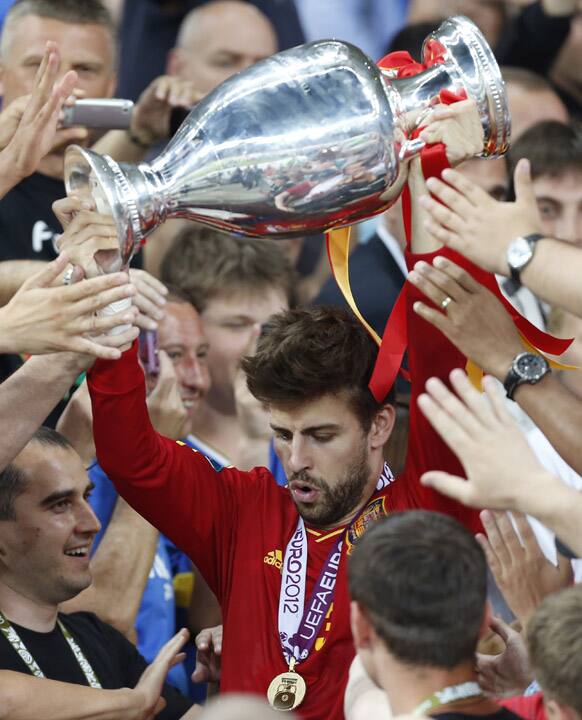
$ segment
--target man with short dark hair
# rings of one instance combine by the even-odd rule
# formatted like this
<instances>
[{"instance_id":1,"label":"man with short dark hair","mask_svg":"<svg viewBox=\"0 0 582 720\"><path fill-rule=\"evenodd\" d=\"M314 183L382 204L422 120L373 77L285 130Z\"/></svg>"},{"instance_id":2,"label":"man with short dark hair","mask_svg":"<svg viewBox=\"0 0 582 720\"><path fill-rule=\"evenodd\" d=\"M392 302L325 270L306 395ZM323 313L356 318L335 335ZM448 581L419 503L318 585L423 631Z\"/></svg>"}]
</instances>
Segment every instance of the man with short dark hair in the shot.
<instances>
[{"instance_id":1,"label":"man with short dark hair","mask_svg":"<svg viewBox=\"0 0 582 720\"><path fill-rule=\"evenodd\" d=\"M488 630L491 613L487 600L487 566L484 554L475 538L453 519L441 514L421 511L393 514L375 524L360 541L349 562L349 587L352 600L351 623L356 649L368 673L385 692L394 715L413 714L426 715L449 720L475 717L508 720L519 717L484 697L477 681L475 657L478 640Z\"/></svg>"},{"instance_id":2,"label":"man with short dark hair","mask_svg":"<svg viewBox=\"0 0 582 720\"><path fill-rule=\"evenodd\" d=\"M62 435L48 428L40 428L25 448L0 474L0 667L51 679L109 689L135 686L146 667L146 663L131 643L112 627L102 622L92 613L75 613L68 615L57 612L61 603L74 597L91 584L89 558L92 544L100 525L88 502L91 486L79 457ZM180 718L192 703L168 687L163 694L169 704L159 717Z\"/></svg>"}]
</instances>

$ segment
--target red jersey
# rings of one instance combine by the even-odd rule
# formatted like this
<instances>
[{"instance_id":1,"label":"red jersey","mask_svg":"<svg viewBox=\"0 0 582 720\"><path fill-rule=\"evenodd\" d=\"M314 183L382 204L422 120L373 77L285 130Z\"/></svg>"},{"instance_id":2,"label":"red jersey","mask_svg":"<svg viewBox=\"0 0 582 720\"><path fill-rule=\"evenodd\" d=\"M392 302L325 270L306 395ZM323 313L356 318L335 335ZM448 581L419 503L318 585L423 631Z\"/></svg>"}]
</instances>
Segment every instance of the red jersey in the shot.
<instances>
[{"instance_id":1,"label":"red jersey","mask_svg":"<svg viewBox=\"0 0 582 720\"><path fill-rule=\"evenodd\" d=\"M546 716L544 704L543 692L538 692L528 696L516 696L504 699L496 700L499 704L517 714L527 720L546 720Z\"/></svg>"},{"instance_id":2,"label":"red jersey","mask_svg":"<svg viewBox=\"0 0 582 720\"><path fill-rule=\"evenodd\" d=\"M145 400L145 385L135 346L118 361L98 361L87 376L93 404L94 434L98 460L121 494L142 515L192 558L218 599L222 609L224 629L221 691L256 693L266 698L267 688L275 676L287 670L279 638L278 615L282 563L287 545L297 526L298 512L287 489L278 486L267 468L256 468L247 473L230 468L217 472L204 456L157 434L150 423ZM426 469L441 469L462 475L460 465L416 408L416 398L429 376L438 375L445 378L453 367L464 366L464 359L441 334L412 312L411 304L420 297L411 285L408 292L409 314L409 362L413 385L410 415L411 427L405 473L375 494L344 542L333 603L309 656L297 666L307 685L307 695L297 712L307 720L343 719L343 694L354 649L350 631L346 555L370 521L392 511L423 507L446 512L459 518L473 530L480 528L477 513L420 486L418 479ZM324 534L308 526L307 600L328 555L345 526Z\"/></svg>"}]
</instances>

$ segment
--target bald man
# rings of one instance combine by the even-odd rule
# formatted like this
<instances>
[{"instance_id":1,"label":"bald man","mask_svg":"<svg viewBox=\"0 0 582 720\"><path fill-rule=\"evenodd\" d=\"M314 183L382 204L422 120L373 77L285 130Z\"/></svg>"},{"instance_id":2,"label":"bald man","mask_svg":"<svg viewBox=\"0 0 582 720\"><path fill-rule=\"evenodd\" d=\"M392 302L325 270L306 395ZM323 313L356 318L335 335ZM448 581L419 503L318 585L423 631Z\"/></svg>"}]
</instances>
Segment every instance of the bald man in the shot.
<instances>
[{"instance_id":1,"label":"bald man","mask_svg":"<svg viewBox=\"0 0 582 720\"><path fill-rule=\"evenodd\" d=\"M194 83L200 92L208 93L232 75L277 52L277 40L274 28L268 18L252 4L238 0L215 0L193 10L185 17L178 34L176 47L170 51L168 61L168 74L178 76Z\"/></svg>"}]
</instances>

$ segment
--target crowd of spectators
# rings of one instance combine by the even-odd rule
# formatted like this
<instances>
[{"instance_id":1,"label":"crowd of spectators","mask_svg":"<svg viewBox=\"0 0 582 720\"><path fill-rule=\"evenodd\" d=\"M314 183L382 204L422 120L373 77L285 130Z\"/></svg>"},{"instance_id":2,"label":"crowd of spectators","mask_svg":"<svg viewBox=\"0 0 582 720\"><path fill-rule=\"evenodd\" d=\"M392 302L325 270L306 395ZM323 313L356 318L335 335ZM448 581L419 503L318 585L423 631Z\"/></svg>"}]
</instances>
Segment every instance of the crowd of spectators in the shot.
<instances>
[{"instance_id":1,"label":"crowd of spectators","mask_svg":"<svg viewBox=\"0 0 582 720\"><path fill-rule=\"evenodd\" d=\"M14 720L272 719L282 711L307 720L354 720L412 715L450 720L582 720L582 468L578 424L582 427L582 115L582 4L577 0L14 0L0 3L0 554L0 719ZM119 247L117 226L93 201L65 195L65 149L75 143L129 164L151 159L164 148L192 107L227 79L281 50L330 36L353 43L376 60L398 49L420 62L423 39L448 16L463 14L476 22L493 49L506 83L512 130L510 151L502 158L482 160L483 129L472 99L427 114L423 138L444 143L448 168L430 178L418 157L408 164L411 231L407 237L401 201L355 229L350 260L351 289L360 312L380 338L400 297L406 306L407 355L401 374L384 398L371 390L379 352L377 342L351 310L330 269L322 235L275 240L241 237L183 219L165 221L121 272L102 272ZM126 130L63 126L63 111L77 100L116 97L135 101ZM574 338L564 352L541 353L528 337Z\"/></svg>"}]
</instances>

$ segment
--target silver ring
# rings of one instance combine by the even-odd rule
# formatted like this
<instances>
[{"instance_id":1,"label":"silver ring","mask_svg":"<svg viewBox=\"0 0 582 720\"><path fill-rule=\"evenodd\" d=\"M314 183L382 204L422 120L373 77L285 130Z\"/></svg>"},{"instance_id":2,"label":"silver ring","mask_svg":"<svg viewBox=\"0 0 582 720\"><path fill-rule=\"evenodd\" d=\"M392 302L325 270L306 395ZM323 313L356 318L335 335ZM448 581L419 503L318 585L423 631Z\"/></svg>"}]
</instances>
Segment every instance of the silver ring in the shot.
<instances>
[{"instance_id":1,"label":"silver ring","mask_svg":"<svg viewBox=\"0 0 582 720\"><path fill-rule=\"evenodd\" d=\"M63 276L63 285L70 285L71 283L74 270L74 266L69 266L71 267L68 267Z\"/></svg>"},{"instance_id":2,"label":"silver ring","mask_svg":"<svg viewBox=\"0 0 582 720\"><path fill-rule=\"evenodd\" d=\"M448 296L441 302L441 308L442 306L443 310L447 310L446 309L452 301L452 297Z\"/></svg>"}]
</instances>

